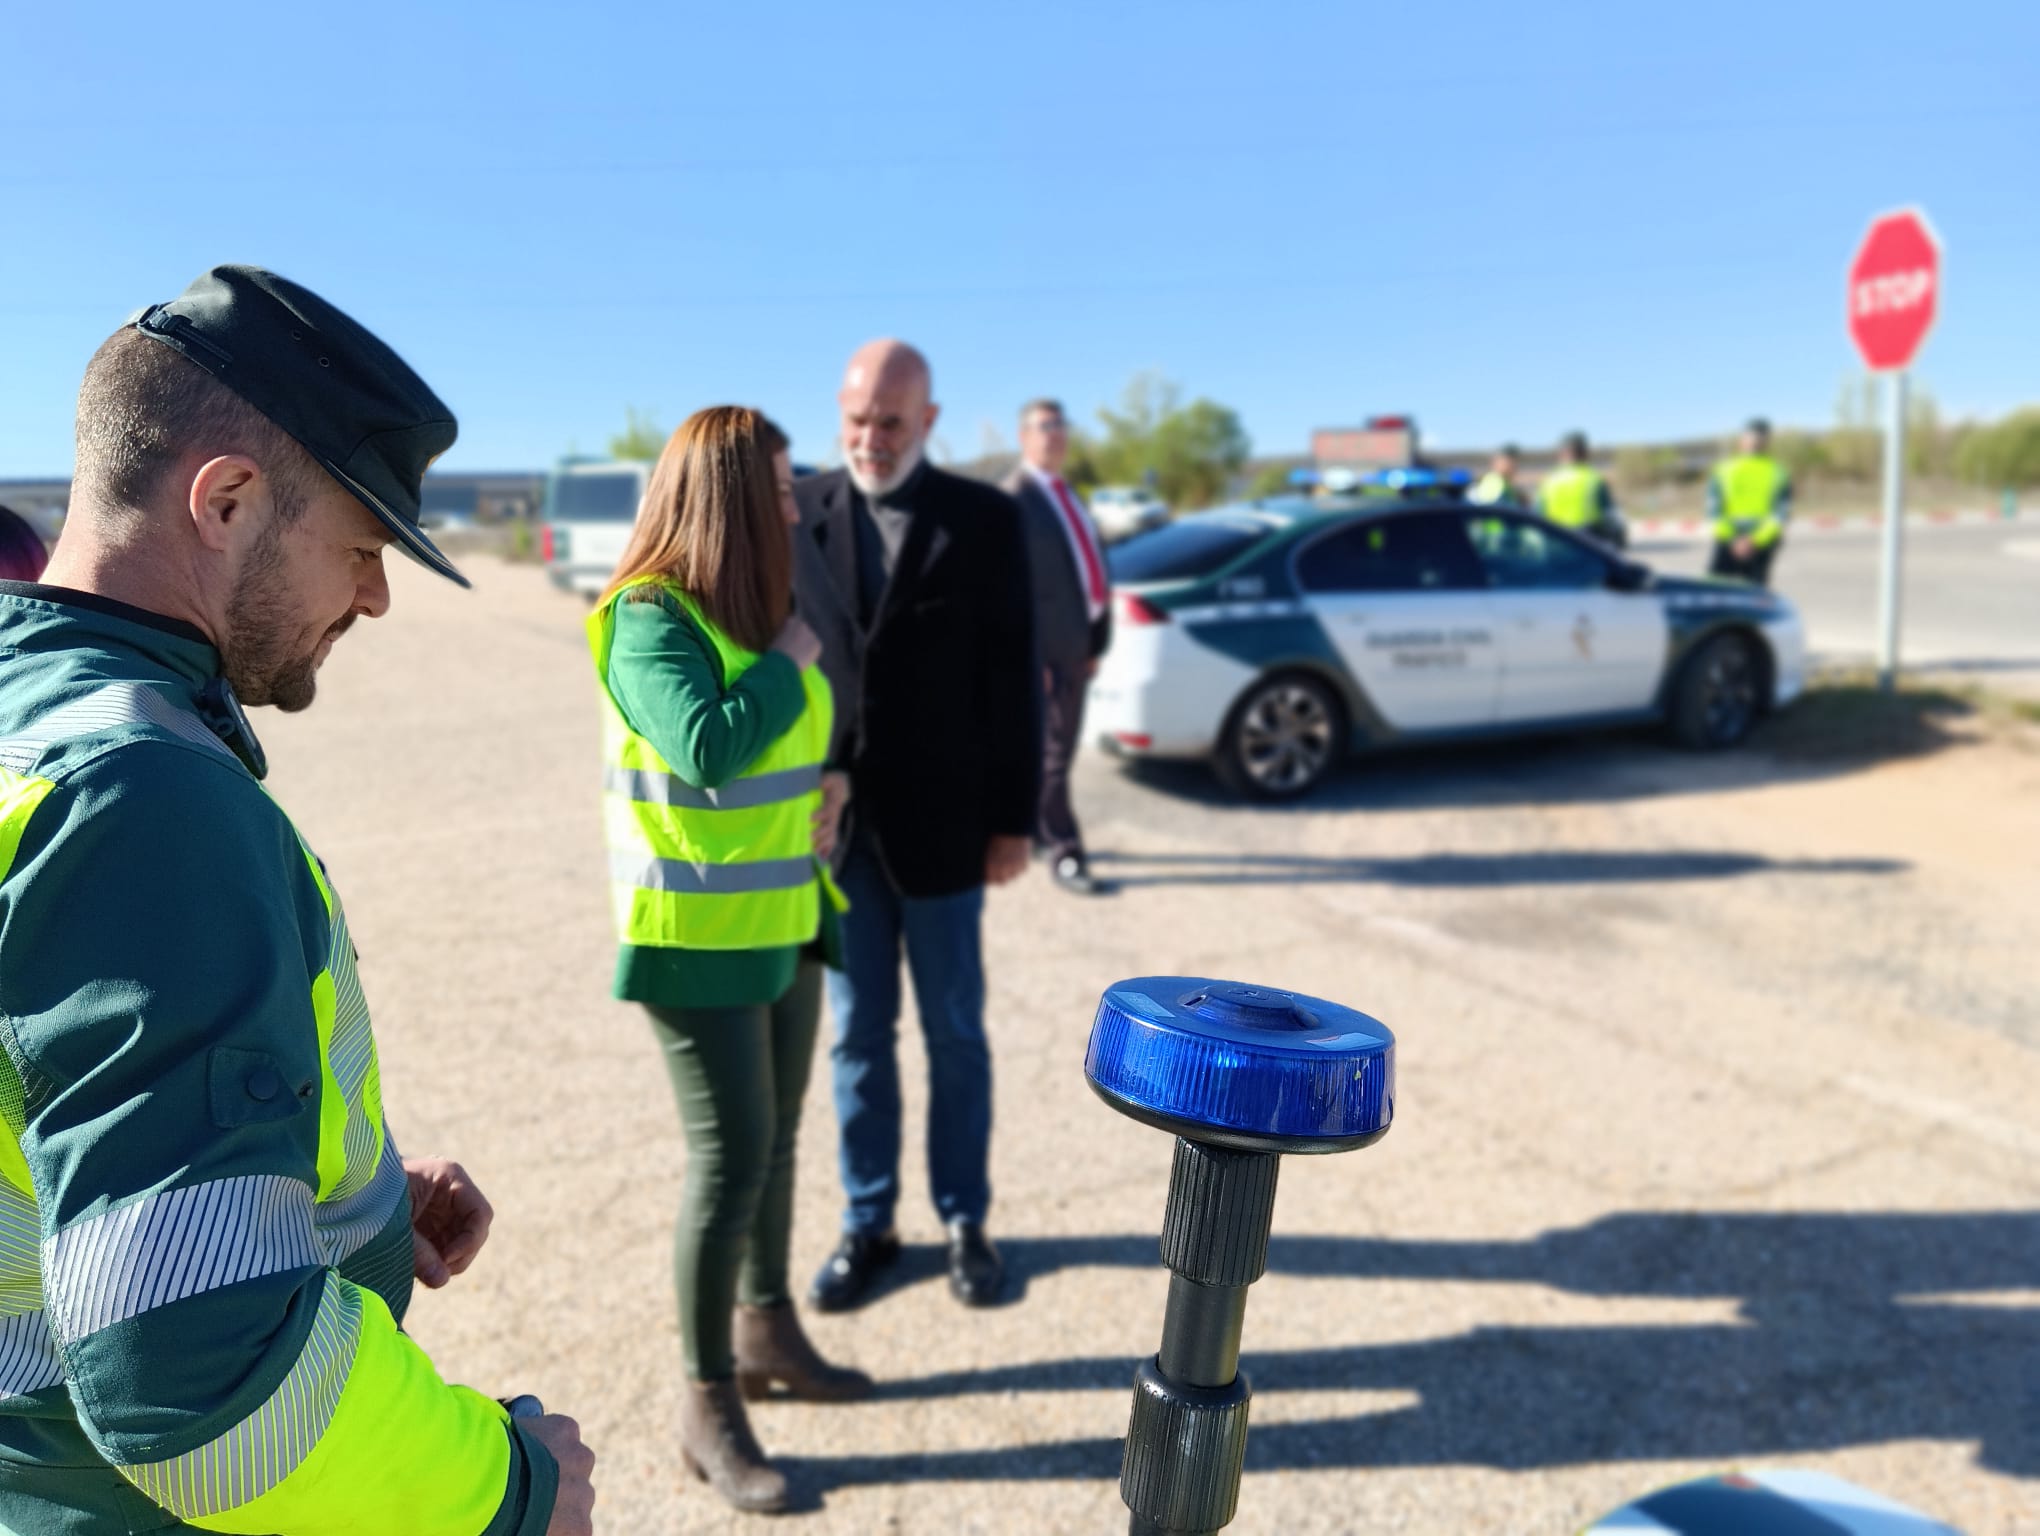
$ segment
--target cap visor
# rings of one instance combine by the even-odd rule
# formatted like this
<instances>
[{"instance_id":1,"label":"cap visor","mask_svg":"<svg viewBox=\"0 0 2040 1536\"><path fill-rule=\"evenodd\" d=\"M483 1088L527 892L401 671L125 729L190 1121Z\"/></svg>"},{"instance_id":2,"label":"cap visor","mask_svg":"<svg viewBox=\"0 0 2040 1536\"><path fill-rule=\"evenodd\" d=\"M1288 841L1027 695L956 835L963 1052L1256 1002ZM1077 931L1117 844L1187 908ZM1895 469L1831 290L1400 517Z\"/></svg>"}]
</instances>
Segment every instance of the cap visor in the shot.
<instances>
[{"instance_id":1,"label":"cap visor","mask_svg":"<svg viewBox=\"0 0 2040 1536\"><path fill-rule=\"evenodd\" d=\"M464 588L471 588L472 584L450 561L418 526L389 508L375 495L331 462L322 460L323 467L346 489L365 505L391 533L399 547L417 563Z\"/></svg>"}]
</instances>

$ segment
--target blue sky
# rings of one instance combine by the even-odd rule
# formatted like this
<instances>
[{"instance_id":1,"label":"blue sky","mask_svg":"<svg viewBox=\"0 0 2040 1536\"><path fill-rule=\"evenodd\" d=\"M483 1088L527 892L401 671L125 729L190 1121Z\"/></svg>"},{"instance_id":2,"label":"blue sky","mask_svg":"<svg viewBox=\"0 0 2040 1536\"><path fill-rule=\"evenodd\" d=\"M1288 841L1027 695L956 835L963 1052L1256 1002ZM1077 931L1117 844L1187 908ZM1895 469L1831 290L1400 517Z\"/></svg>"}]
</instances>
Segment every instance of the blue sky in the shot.
<instances>
[{"instance_id":1,"label":"blue sky","mask_svg":"<svg viewBox=\"0 0 2040 1536\"><path fill-rule=\"evenodd\" d=\"M860 339L900 333L932 355L947 452L972 457L1034 393L1058 393L1083 420L1146 369L1237 408L1260 452L1301 451L1312 427L1409 409L1441 446L1545 440L1576 424L1605 440L1715 431L1759 409L1786 423L1824 424L1856 362L1842 331L1842 271L1871 213L1907 202L1925 207L1947 245L1942 317L1916 375L1950 413L1993 413L2040 397L2040 7L2029 3L1609 5L1097 4L823 5L13 6L0 126L0 477L68 472L72 399L86 358L126 314L221 260L261 262L321 290L395 343L458 411L463 433L445 468L539 467L567 449L598 450L634 405L666 424L724 399L764 406L792 431L801 457L832 455L834 381Z\"/></svg>"}]
</instances>

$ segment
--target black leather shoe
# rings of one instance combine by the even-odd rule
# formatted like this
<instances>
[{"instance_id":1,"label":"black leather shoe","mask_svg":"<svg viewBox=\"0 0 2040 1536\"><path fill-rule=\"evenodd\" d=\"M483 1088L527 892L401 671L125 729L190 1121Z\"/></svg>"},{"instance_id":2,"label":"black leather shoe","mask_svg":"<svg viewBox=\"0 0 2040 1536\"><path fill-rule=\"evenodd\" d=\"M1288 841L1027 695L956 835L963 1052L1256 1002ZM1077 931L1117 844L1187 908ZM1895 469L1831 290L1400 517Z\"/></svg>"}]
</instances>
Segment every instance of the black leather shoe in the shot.
<instances>
[{"instance_id":1,"label":"black leather shoe","mask_svg":"<svg viewBox=\"0 0 2040 1536\"><path fill-rule=\"evenodd\" d=\"M1075 894L1088 895L1101 895L1107 887L1091 874L1080 855L1065 855L1056 860L1052 869L1052 877L1058 886Z\"/></svg>"},{"instance_id":2,"label":"black leather shoe","mask_svg":"<svg viewBox=\"0 0 2040 1536\"><path fill-rule=\"evenodd\" d=\"M951 1292L964 1305L975 1307L991 1306L999 1299L1004 1285L1004 1263L978 1223L957 1219L949 1224L948 1272Z\"/></svg>"},{"instance_id":3,"label":"black leather shoe","mask_svg":"<svg viewBox=\"0 0 2040 1536\"><path fill-rule=\"evenodd\" d=\"M881 1271L898 1260L901 1249L896 1234L889 1232L879 1236L846 1233L836 1249L818 1272L810 1290L810 1301L817 1310L828 1312L848 1310L860 1304L866 1297Z\"/></svg>"}]
</instances>

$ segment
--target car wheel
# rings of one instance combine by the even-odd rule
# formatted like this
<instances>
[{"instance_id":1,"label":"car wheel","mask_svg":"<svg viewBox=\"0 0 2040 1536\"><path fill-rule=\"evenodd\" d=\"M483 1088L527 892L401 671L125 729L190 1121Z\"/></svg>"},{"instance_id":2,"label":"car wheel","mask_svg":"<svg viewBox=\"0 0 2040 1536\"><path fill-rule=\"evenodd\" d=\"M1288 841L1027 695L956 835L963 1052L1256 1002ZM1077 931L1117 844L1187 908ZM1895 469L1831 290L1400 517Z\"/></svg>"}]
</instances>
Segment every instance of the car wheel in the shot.
<instances>
[{"instance_id":1,"label":"car wheel","mask_svg":"<svg viewBox=\"0 0 2040 1536\"><path fill-rule=\"evenodd\" d=\"M1762 666L1753 642L1743 635L1723 634L1705 643L1689 660L1680 675L1672 703L1670 721L1674 737L1687 748L1710 750L1734 746L1746 737L1760 713Z\"/></svg>"},{"instance_id":2,"label":"car wheel","mask_svg":"<svg viewBox=\"0 0 2040 1536\"><path fill-rule=\"evenodd\" d=\"M1232 712L1214 763L1221 782L1234 792L1260 799L1288 799L1304 794L1320 783L1341 754L1343 721L1340 705L1326 684L1296 673L1261 680L1244 696Z\"/></svg>"}]
</instances>

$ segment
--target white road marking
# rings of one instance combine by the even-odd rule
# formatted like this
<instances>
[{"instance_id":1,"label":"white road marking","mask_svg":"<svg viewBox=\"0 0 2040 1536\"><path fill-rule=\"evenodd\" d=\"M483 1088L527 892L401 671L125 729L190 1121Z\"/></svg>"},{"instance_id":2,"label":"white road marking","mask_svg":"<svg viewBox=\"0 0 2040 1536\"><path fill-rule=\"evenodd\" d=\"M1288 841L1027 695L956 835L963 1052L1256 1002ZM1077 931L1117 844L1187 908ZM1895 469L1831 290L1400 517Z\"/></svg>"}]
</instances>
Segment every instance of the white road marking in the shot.
<instances>
[{"instance_id":1,"label":"white road marking","mask_svg":"<svg viewBox=\"0 0 2040 1536\"><path fill-rule=\"evenodd\" d=\"M1876 1104L1905 1111L1918 1118L1953 1129L2027 1157L2040 1156L2040 1135L1959 1102L1938 1098L1898 1084L1852 1074L1839 1079L1843 1087Z\"/></svg>"}]
</instances>

